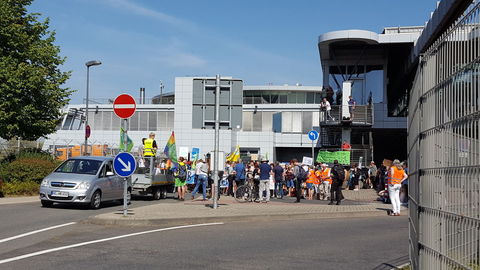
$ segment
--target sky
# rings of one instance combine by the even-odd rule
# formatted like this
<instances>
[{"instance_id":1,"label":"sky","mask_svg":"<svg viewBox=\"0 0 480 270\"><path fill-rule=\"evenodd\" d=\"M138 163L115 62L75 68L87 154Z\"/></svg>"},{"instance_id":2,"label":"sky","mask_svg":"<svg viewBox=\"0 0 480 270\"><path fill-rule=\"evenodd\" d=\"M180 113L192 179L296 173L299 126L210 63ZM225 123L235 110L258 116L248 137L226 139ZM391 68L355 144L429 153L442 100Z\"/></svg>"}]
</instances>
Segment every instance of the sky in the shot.
<instances>
[{"instance_id":1,"label":"sky","mask_svg":"<svg viewBox=\"0 0 480 270\"><path fill-rule=\"evenodd\" d=\"M41 18L50 18L50 29L56 32L56 45L60 46L62 56L67 58L61 70L73 72L65 86L75 90L71 97L71 104L82 103L86 92L86 61L99 60L103 65L90 67L90 98L95 99L111 99L122 93L128 93L138 98L140 86L146 88L146 97L150 98L160 93L160 80L165 84L164 92L174 91L174 77L191 76L213 76L217 74L243 79L246 85L285 84L322 85L322 73L317 44L318 36L323 33L337 30L358 29L381 32L384 27L424 25L435 8L437 0L292 0L169 0L35 0L28 10L42 14Z\"/></svg>"}]
</instances>

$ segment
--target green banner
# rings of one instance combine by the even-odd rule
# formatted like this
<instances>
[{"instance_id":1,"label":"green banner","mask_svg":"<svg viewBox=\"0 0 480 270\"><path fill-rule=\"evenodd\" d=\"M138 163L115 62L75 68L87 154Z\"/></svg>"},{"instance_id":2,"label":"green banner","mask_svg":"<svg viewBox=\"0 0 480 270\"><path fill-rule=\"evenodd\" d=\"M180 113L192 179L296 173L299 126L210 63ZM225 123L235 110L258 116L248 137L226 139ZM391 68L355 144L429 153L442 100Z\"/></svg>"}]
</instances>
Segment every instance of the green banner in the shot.
<instances>
[{"instance_id":1,"label":"green banner","mask_svg":"<svg viewBox=\"0 0 480 270\"><path fill-rule=\"evenodd\" d=\"M350 151L338 151L334 152L324 151L320 151L317 156L316 162L321 163L333 163L335 159L336 161L337 159L340 164L349 165L350 165Z\"/></svg>"}]
</instances>

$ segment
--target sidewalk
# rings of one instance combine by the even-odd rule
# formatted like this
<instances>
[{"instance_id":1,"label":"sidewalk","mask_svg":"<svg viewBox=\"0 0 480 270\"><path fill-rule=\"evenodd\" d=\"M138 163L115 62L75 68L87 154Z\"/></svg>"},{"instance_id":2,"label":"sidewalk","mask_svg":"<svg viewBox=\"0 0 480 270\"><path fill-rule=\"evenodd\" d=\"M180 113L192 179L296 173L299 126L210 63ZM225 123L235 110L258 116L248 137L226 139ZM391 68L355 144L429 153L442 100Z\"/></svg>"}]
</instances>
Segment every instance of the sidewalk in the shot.
<instances>
[{"instance_id":1,"label":"sidewalk","mask_svg":"<svg viewBox=\"0 0 480 270\"><path fill-rule=\"evenodd\" d=\"M166 202L162 201L157 204L141 207L129 209L129 213L127 217L123 217L122 211L103 214L98 215L87 220L87 223L106 225L124 225L128 226L143 225L165 225L212 222L233 221L264 221L297 218L306 219L350 217L359 217L382 216L387 215L387 211L392 206L381 203L373 202L375 194L368 191L362 191L351 194L347 191L345 195L346 199L340 206L334 205L327 205L328 201L306 201L304 200L300 203L294 203L292 199L274 200L268 203L238 203L231 197L222 197L219 203L218 209L212 209L212 201L199 201L201 200L178 202ZM372 202L361 202L348 200L353 196L358 196L365 200L372 200Z\"/></svg>"},{"instance_id":2,"label":"sidewalk","mask_svg":"<svg viewBox=\"0 0 480 270\"><path fill-rule=\"evenodd\" d=\"M0 205L12 204L27 203L36 202L40 202L38 194L37 196L31 196L13 197L0 197Z\"/></svg>"}]
</instances>

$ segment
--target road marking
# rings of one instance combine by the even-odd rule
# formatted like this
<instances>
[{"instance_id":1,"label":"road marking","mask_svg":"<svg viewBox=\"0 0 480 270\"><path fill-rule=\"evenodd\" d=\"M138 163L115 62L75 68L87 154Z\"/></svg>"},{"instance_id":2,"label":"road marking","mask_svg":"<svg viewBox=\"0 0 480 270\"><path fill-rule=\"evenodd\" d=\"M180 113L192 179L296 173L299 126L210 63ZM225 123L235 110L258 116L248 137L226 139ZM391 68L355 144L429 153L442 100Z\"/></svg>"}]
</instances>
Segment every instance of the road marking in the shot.
<instances>
[{"instance_id":1,"label":"road marking","mask_svg":"<svg viewBox=\"0 0 480 270\"><path fill-rule=\"evenodd\" d=\"M188 225L172 227L165 228L145 231L118 236L101 239L90 241L59 247L40 251L18 256L1 260L0 259L0 264L2 264L14 261L25 259L27 258L45 254L67 249L88 245L103 242L134 236L164 231L188 228L206 226L221 225L225 224L222 221L217 223L209 223Z\"/></svg>"},{"instance_id":2,"label":"road marking","mask_svg":"<svg viewBox=\"0 0 480 270\"><path fill-rule=\"evenodd\" d=\"M69 222L71 223L67 223L59 225L49 227L37 230L22 234L7 238L1 239L0 238L0 243L6 242L9 241L20 238L34 234L58 228L71 225L76 224L76 222Z\"/></svg>"}]
</instances>

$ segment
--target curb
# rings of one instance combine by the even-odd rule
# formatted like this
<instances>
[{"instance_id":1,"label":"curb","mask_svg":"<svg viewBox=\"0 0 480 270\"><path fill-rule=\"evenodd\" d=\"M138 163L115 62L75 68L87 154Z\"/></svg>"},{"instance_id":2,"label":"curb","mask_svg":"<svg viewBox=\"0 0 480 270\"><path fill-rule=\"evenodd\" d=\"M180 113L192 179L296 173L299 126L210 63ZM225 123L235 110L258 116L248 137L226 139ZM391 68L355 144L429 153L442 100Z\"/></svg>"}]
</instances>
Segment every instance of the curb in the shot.
<instances>
[{"instance_id":1,"label":"curb","mask_svg":"<svg viewBox=\"0 0 480 270\"><path fill-rule=\"evenodd\" d=\"M28 196L26 197L1 197L0 200L0 205L3 205L20 204L40 202L39 196Z\"/></svg>"},{"instance_id":2,"label":"curb","mask_svg":"<svg viewBox=\"0 0 480 270\"><path fill-rule=\"evenodd\" d=\"M120 217L121 218L116 219L92 217L80 222L84 224L124 226L142 226L165 225L194 224L197 223L222 222L235 222L258 221L275 221L297 219L325 219L354 217L365 217L386 216L385 211L365 211L363 212L342 212L320 213L281 214L259 215L227 216L217 217L201 217L187 218L143 219L132 219Z\"/></svg>"}]
</instances>

